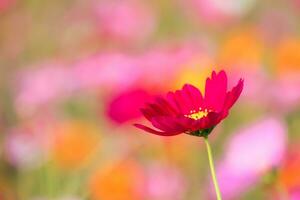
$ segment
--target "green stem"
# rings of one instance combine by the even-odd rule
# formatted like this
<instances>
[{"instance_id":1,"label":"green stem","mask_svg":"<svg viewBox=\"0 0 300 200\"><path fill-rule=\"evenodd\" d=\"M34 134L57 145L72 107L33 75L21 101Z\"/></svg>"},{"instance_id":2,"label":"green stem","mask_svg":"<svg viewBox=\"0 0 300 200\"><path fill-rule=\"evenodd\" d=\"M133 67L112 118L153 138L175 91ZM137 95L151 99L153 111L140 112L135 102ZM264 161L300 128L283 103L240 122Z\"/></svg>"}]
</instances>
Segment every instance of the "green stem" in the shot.
<instances>
[{"instance_id":1,"label":"green stem","mask_svg":"<svg viewBox=\"0 0 300 200\"><path fill-rule=\"evenodd\" d=\"M218 183L214 167L214 163L213 160L211 148L207 137L204 137L204 140L206 145L208 156L210 168L212 178L217 198L217 200L222 200L221 194Z\"/></svg>"}]
</instances>

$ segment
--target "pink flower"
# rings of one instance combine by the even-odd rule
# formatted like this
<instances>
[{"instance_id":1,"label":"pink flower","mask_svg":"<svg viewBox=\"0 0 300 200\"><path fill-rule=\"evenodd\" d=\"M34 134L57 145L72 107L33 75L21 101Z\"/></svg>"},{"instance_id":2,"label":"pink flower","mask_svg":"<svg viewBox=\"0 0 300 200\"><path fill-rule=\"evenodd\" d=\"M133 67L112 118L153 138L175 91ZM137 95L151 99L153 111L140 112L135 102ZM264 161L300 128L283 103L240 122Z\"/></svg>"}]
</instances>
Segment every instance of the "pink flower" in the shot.
<instances>
[{"instance_id":1,"label":"pink flower","mask_svg":"<svg viewBox=\"0 0 300 200\"><path fill-rule=\"evenodd\" d=\"M130 87L135 83L136 83L140 76L140 71L137 65L137 61L133 57L126 54L118 53L103 53L97 55L88 57L83 59L77 63L73 69L74 78L77 82L79 88L83 90L105 90L109 91L119 89L117 90L122 90L126 89Z\"/></svg>"},{"instance_id":2,"label":"pink flower","mask_svg":"<svg viewBox=\"0 0 300 200\"><path fill-rule=\"evenodd\" d=\"M135 124L136 127L153 134L164 136L171 136L184 133L193 135L206 137L212 130L217 125L225 118L227 117L231 108L235 103L239 97L243 89L243 81L241 78L235 87L228 91L227 90L227 76L224 70L217 73L213 70L211 77L207 78L204 97L198 88L188 84L184 85L182 89L174 92L170 92L164 97L157 97L154 102L146 104L141 110L146 119L158 130L156 130L140 124Z\"/></svg>"},{"instance_id":3,"label":"pink flower","mask_svg":"<svg viewBox=\"0 0 300 200\"><path fill-rule=\"evenodd\" d=\"M21 169L31 169L40 166L40 164L48 159L49 152L51 144L53 141L51 129L56 126L56 121L54 117L42 111L42 114L30 120L26 120L26 123L19 124L19 126L12 129L8 131L6 136L4 139L4 153L6 160L14 166Z\"/></svg>"},{"instance_id":4,"label":"pink flower","mask_svg":"<svg viewBox=\"0 0 300 200\"><path fill-rule=\"evenodd\" d=\"M272 102L276 108L284 112L287 112L300 105L300 73L295 72L292 74L286 74L283 76L278 77L277 79L273 81L272 86L274 86L270 88L270 95L272 99ZM284 95L281 93L277 91L284 91Z\"/></svg>"},{"instance_id":5,"label":"pink flower","mask_svg":"<svg viewBox=\"0 0 300 200\"><path fill-rule=\"evenodd\" d=\"M29 133L24 130L14 130L6 137L5 142L4 149L5 147L5 155L8 162L14 166L19 168L28 169L33 168L39 165L43 154L41 150L42 148L40 141L36 138L29 132Z\"/></svg>"},{"instance_id":6,"label":"pink flower","mask_svg":"<svg viewBox=\"0 0 300 200\"><path fill-rule=\"evenodd\" d=\"M246 102L253 105L262 106L266 106L270 105L270 99L272 88L271 86L269 90L265 90L265 85L269 85L271 84L267 74L262 70L258 69L253 69L247 68L249 69L234 69L230 70L230 74L232 74L233 80L238 80L240 76L241 77L245 77L247 81L247 86L243 91L243 97L245 101ZM261 98L256 98L259 96Z\"/></svg>"},{"instance_id":7,"label":"pink flower","mask_svg":"<svg viewBox=\"0 0 300 200\"><path fill-rule=\"evenodd\" d=\"M134 89L123 92L122 92L115 97L108 103L107 110L107 116L112 120L115 122L119 123L123 123L133 119L135 119L142 116L140 109L146 102L151 100L152 99L152 95L148 94L150 93L145 90L141 89Z\"/></svg>"},{"instance_id":8,"label":"pink flower","mask_svg":"<svg viewBox=\"0 0 300 200\"><path fill-rule=\"evenodd\" d=\"M292 192L289 197L290 199L291 200L300 200L300 190L298 191Z\"/></svg>"},{"instance_id":9,"label":"pink flower","mask_svg":"<svg viewBox=\"0 0 300 200\"><path fill-rule=\"evenodd\" d=\"M223 196L229 199L236 197L240 195L256 183L262 175L270 170L274 167L278 166L282 160L286 149L286 128L282 121L274 117L270 117L259 121L249 126L242 129L236 133L235 132L227 145L225 154L217 169L217 173L218 179Z\"/></svg>"},{"instance_id":10,"label":"pink flower","mask_svg":"<svg viewBox=\"0 0 300 200\"><path fill-rule=\"evenodd\" d=\"M185 64L189 62L197 56L204 50L200 47L194 43L190 42L182 42L180 43L173 43L161 44L148 50L137 57L138 61L138 66L140 67L142 78L144 84L152 85L156 85L160 87L165 86L169 84L171 85L172 81L181 71ZM155 74L155 76L149 76L149 74Z\"/></svg>"},{"instance_id":11,"label":"pink flower","mask_svg":"<svg viewBox=\"0 0 300 200\"><path fill-rule=\"evenodd\" d=\"M161 87L162 83L167 88L174 78L179 71L183 64L187 62L198 52L197 47L183 43L185 44L173 45L174 44L163 45L145 50L147 51L132 54L119 52L103 52L96 55L81 59L81 60L76 63L73 70L74 78L77 82L80 89L85 90L91 90L111 92L117 90L127 90L136 86L136 85L152 87L158 85ZM155 74L155 76L149 76L149 74Z\"/></svg>"},{"instance_id":12,"label":"pink flower","mask_svg":"<svg viewBox=\"0 0 300 200\"><path fill-rule=\"evenodd\" d=\"M296 30L295 31L297 21L291 20L291 19L289 15L289 10L287 10L283 11L282 8L278 7L279 8L273 7L275 8L270 8L263 12L262 11L262 16L260 16L260 20L258 26L258 28L263 37L264 41L265 42L269 45L273 46L283 39L288 35L293 35L293 34Z\"/></svg>"},{"instance_id":13,"label":"pink flower","mask_svg":"<svg viewBox=\"0 0 300 200\"><path fill-rule=\"evenodd\" d=\"M165 166L155 165L149 168L146 173L146 187L145 185L146 192L145 190L146 199L157 200L164 200L169 199L176 200L180 200L184 199L184 194L186 191L186 183L184 177L177 168Z\"/></svg>"},{"instance_id":14,"label":"pink flower","mask_svg":"<svg viewBox=\"0 0 300 200\"><path fill-rule=\"evenodd\" d=\"M16 106L18 110L27 112L33 110L38 107L46 104L57 99L66 97L68 95L74 90L74 87L71 75L68 69L61 64L56 62L52 62L48 63L42 64L35 69L29 69L21 72L18 78L17 83Z\"/></svg>"},{"instance_id":15,"label":"pink flower","mask_svg":"<svg viewBox=\"0 0 300 200\"><path fill-rule=\"evenodd\" d=\"M100 2L96 5L95 12L97 22L99 30L105 39L110 39L121 42L138 41L145 38L154 31L155 25L155 18L153 12L151 8L141 1L135 0L105 0Z\"/></svg>"},{"instance_id":16,"label":"pink flower","mask_svg":"<svg viewBox=\"0 0 300 200\"><path fill-rule=\"evenodd\" d=\"M246 1L240 0L235 0L225 1L227 2L220 0L189 0L188 2L184 1L183 3L187 3L191 5L189 5L190 10L195 11L196 13L204 22L216 24L222 24L234 21L238 18L244 15L247 11L251 9L255 2L255 0L250 0Z\"/></svg>"},{"instance_id":17,"label":"pink flower","mask_svg":"<svg viewBox=\"0 0 300 200\"><path fill-rule=\"evenodd\" d=\"M15 0L0 0L0 13L4 11L14 4L15 2Z\"/></svg>"}]
</instances>

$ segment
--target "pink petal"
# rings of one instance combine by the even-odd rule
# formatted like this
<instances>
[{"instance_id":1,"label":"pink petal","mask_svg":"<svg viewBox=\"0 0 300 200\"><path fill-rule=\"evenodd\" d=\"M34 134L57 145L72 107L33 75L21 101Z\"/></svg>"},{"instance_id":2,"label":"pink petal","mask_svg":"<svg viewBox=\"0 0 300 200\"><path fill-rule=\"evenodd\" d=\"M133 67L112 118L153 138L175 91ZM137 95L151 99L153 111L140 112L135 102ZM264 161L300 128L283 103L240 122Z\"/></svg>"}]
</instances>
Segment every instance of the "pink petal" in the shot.
<instances>
[{"instance_id":1,"label":"pink petal","mask_svg":"<svg viewBox=\"0 0 300 200\"><path fill-rule=\"evenodd\" d=\"M169 115L176 116L179 114L177 110L170 104L169 103L167 100L161 97L157 97L156 100L156 104L160 105L162 108L166 109L169 114Z\"/></svg>"},{"instance_id":2,"label":"pink petal","mask_svg":"<svg viewBox=\"0 0 300 200\"><path fill-rule=\"evenodd\" d=\"M191 129L195 120L189 119L185 117L171 117L163 116L160 116L153 118L152 121L151 121L153 125L154 126L162 130L170 132L178 132L182 133L187 131Z\"/></svg>"},{"instance_id":3,"label":"pink petal","mask_svg":"<svg viewBox=\"0 0 300 200\"><path fill-rule=\"evenodd\" d=\"M113 121L120 124L127 122L133 119L139 118L141 116L140 107L141 107L148 101L152 99L152 97L149 93L148 91L141 89L132 89L127 91L126 91L119 94L110 101L107 106L106 111L107 116Z\"/></svg>"},{"instance_id":4,"label":"pink petal","mask_svg":"<svg viewBox=\"0 0 300 200\"><path fill-rule=\"evenodd\" d=\"M226 73L222 69L218 74L214 71L212 72L212 76L206 80L205 93L205 97L204 99L206 108L214 110L216 112L221 111L223 107L225 101L227 89L227 77Z\"/></svg>"},{"instance_id":5,"label":"pink petal","mask_svg":"<svg viewBox=\"0 0 300 200\"><path fill-rule=\"evenodd\" d=\"M181 114L187 114L192 110L194 110L193 106L190 101L189 97L180 90L176 90L175 92L169 92L167 95L167 99L170 105L174 106Z\"/></svg>"},{"instance_id":6,"label":"pink petal","mask_svg":"<svg viewBox=\"0 0 300 200\"><path fill-rule=\"evenodd\" d=\"M197 110L201 107L202 107L203 102L203 98L201 93L200 90L192 85L188 84L185 84L182 89L182 93L183 93L188 97L191 104L192 104L193 110Z\"/></svg>"},{"instance_id":7,"label":"pink petal","mask_svg":"<svg viewBox=\"0 0 300 200\"><path fill-rule=\"evenodd\" d=\"M221 115L220 113L210 112L207 116L200 119L196 121L197 123L194 128L197 130L201 130L211 128L214 126L215 126L219 123L221 119Z\"/></svg>"},{"instance_id":8,"label":"pink petal","mask_svg":"<svg viewBox=\"0 0 300 200\"><path fill-rule=\"evenodd\" d=\"M232 90L227 93L226 98L224 105L224 109L230 109L239 97L243 89L244 84L244 80L242 79L240 79L238 83Z\"/></svg>"},{"instance_id":9,"label":"pink petal","mask_svg":"<svg viewBox=\"0 0 300 200\"><path fill-rule=\"evenodd\" d=\"M180 134L181 133L177 133L163 132L155 130L143 125L139 124L134 124L135 127L136 125L136 127L148 132L156 135L165 136L171 136Z\"/></svg>"},{"instance_id":10,"label":"pink petal","mask_svg":"<svg viewBox=\"0 0 300 200\"><path fill-rule=\"evenodd\" d=\"M161 97L157 97L154 103L150 103L146 104L146 107L141 109L141 111L148 120L151 120L152 117L161 116L174 116L178 115L178 113L175 108L174 108L169 104L167 100L166 100Z\"/></svg>"}]
</instances>

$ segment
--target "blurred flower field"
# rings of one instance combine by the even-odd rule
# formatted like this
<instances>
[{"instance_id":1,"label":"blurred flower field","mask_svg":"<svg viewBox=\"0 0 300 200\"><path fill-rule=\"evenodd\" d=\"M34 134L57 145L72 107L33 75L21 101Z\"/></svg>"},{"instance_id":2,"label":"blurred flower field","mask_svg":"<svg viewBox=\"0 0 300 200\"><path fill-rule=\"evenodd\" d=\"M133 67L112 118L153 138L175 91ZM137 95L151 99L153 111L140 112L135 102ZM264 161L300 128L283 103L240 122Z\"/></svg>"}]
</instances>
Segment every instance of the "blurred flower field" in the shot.
<instances>
[{"instance_id":1,"label":"blurred flower field","mask_svg":"<svg viewBox=\"0 0 300 200\"><path fill-rule=\"evenodd\" d=\"M152 102L155 96L179 89L186 83L193 84L204 92L205 82L213 70L225 70L228 76L229 88L233 88L240 78L244 78L244 88L239 100L232 109L229 116L215 128L210 138L215 160L217 176L224 200L300 200L300 0L232 0L228 1L216 0L72 0L39 1L35 0L0 0L0 200L212 200L216 199L210 174L204 141L199 138L185 134L169 137L161 137L145 133L132 125L136 123L147 124L140 110L147 102Z\"/></svg>"}]
</instances>

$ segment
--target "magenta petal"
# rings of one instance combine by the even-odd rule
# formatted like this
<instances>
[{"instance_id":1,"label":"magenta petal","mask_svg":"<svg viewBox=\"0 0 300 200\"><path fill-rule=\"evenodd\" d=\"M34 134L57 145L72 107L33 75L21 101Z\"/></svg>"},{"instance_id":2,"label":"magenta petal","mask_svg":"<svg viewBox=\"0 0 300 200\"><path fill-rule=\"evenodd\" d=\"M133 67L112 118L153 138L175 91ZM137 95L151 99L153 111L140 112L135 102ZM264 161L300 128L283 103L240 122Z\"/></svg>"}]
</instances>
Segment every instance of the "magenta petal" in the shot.
<instances>
[{"instance_id":1,"label":"magenta petal","mask_svg":"<svg viewBox=\"0 0 300 200\"><path fill-rule=\"evenodd\" d=\"M163 131L168 132L181 132L180 129L181 131L180 127L179 127L173 122L167 119L165 119L167 118L162 116L160 117L156 117L152 118L151 122L153 126Z\"/></svg>"},{"instance_id":2,"label":"magenta petal","mask_svg":"<svg viewBox=\"0 0 300 200\"><path fill-rule=\"evenodd\" d=\"M165 108L155 103L148 103L150 104L146 104L146 108L144 109L148 110L149 113L152 113L153 116L170 115L169 114L166 109L163 109Z\"/></svg>"},{"instance_id":3,"label":"magenta petal","mask_svg":"<svg viewBox=\"0 0 300 200\"><path fill-rule=\"evenodd\" d=\"M167 99L170 105L174 106L181 114L186 114L190 112L193 108L192 104L191 104L190 100L187 95L185 95L181 90L177 90L174 92L169 92L167 95Z\"/></svg>"},{"instance_id":4,"label":"magenta petal","mask_svg":"<svg viewBox=\"0 0 300 200\"><path fill-rule=\"evenodd\" d=\"M227 90L227 77L226 73L222 70L217 75L215 71L212 72L212 76L206 80L205 93L204 102L205 100L205 107L209 109L213 110L217 112L222 110L225 101Z\"/></svg>"},{"instance_id":5,"label":"magenta petal","mask_svg":"<svg viewBox=\"0 0 300 200\"><path fill-rule=\"evenodd\" d=\"M155 130L143 125L139 124L134 124L135 127L136 125L136 127L148 132L156 135L165 136L171 136L180 134L181 133L177 133L163 132Z\"/></svg>"},{"instance_id":6,"label":"magenta petal","mask_svg":"<svg viewBox=\"0 0 300 200\"><path fill-rule=\"evenodd\" d=\"M152 121L151 121L153 125L154 126L159 129L163 130L167 132L178 132L182 133L187 131L190 130L193 120L183 117L174 117L161 116L153 118L152 117Z\"/></svg>"},{"instance_id":7,"label":"magenta petal","mask_svg":"<svg viewBox=\"0 0 300 200\"><path fill-rule=\"evenodd\" d=\"M185 84L182 90L189 99L190 103L192 106L192 110L197 110L201 107L202 107L203 102L203 98L201 93L200 90L192 85L188 84Z\"/></svg>"},{"instance_id":8,"label":"magenta petal","mask_svg":"<svg viewBox=\"0 0 300 200\"><path fill-rule=\"evenodd\" d=\"M179 113L184 113L184 107L181 103L180 101L175 94L175 92L169 92L167 95L167 99L170 105L171 105L175 108L176 108Z\"/></svg>"},{"instance_id":9,"label":"magenta petal","mask_svg":"<svg viewBox=\"0 0 300 200\"><path fill-rule=\"evenodd\" d=\"M151 121L152 117L156 116L154 115L156 114L151 111L152 110L142 108L140 110L141 112L147 120Z\"/></svg>"},{"instance_id":10,"label":"magenta petal","mask_svg":"<svg viewBox=\"0 0 300 200\"><path fill-rule=\"evenodd\" d=\"M220 122L222 118L221 119L221 115L220 113L210 112L207 116L202 118L198 120L197 119L197 123L196 127L199 131L200 130L211 128L214 126L215 126Z\"/></svg>"},{"instance_id":11,"label":"magenta petal","mask_svg":"<svg viewBox=\"0 0 300 200\"><path fill-rule=\"evenodd\" d=\"M170 115L175 116L179 114L177 110L165 99L161 97L158 97L154 100L156 100L156 103L166 110L169 116Z\"/></svg>"},{"instance_id":12,"label":"magenta petal","mask_svg":"<svg viewBox=\"0 0 300 200\"><path fill-rule=\"evenodd\" d=\"M193 108L193 106L191 105L189 97L183 92L181 91L183 90L177 90L175 93L175 97L177 101L178 103L179 101L182 111L183 114L188 114Z\"/></svg>"},{"instance_id":13,"label":"magenta petal","mask_svg":"<svg viewBox=\"0 0 300 200\"><path fill-rule=\"evenodd\" d=\"M224 109L226 110L230 109L239 97L243 89L244 81L243 79L240 79L238 83L232 90L228 92L226 97L224 105Z\"/></svg>"},{"instance_id":14,"label":"magenta petal","mask_svg":"<svg viewBox=\"0 0 300 200\"><path fill-rule=\"evenodd\" d=\"M150 103L146 104L146 107L141 109L140 110L147 119L151 121L152 118L158 116L174 116L178 115L178 113L175 108L174 108L169 104L167 100L166 100L161 97L157 97L154 103Z\"/></svg>"}]
</instances>

